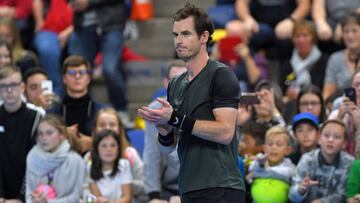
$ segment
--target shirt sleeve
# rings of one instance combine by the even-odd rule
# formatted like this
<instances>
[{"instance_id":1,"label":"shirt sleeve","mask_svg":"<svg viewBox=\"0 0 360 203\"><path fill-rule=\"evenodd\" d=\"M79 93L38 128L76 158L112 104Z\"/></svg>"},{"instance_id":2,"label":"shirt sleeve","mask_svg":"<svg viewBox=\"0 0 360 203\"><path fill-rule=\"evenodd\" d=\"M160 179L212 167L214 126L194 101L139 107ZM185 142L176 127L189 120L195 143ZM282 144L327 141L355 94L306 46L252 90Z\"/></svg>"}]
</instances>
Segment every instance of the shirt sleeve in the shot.
<instances>
[{"instance_id":1,"label":"shirt sleeve","mask_svg":"<svg viewBox=\"0 0 360 203\"><path fill-rule=\"evenodd\" d=\"M324 83L327 84L336 84L336 77L338 62L337 63L338 58L336 54L335 56L334 54L330 56L326 69Z\"/></svg>"},{"instance_id":2,"label":"shirt sleeve","mask_svg":"<svg viewBox=\"0 0 360 203\"><path fill-rule=\"evenodd\" d=\"M131 172L131 168L129 163L128 160L124 159L121 159L119 164L120 170L121 175L122 173L122 177L121 184L131 184L133 181L133 177Z\"/></svg>"},{"instance_id":3,"label":"shirt sleeve","mask_svg":"<svg viewBox=\"0 0 360 203\"><path fill-rule=\"evenodd\" d=\"M347 198L351 198L360 193L360 180L359 176L360 172L360 160L356 161L356 163L355 161L350 170L347 182L347 189L346 194Z\"/></svg>"},{"instance_id":4,"label":"shirt sleeve","mask_svg":"<svg viewBox=\"0 0 360 203\"><path fill-rule=\"evenodd\" d=\"M241 92L238 79L235 75L230 69L226 68L221 68L217 70L213 83L213 92L212 108L224 108L222 107L238 108L238 101Z\"/></svg>"}]
</instances>

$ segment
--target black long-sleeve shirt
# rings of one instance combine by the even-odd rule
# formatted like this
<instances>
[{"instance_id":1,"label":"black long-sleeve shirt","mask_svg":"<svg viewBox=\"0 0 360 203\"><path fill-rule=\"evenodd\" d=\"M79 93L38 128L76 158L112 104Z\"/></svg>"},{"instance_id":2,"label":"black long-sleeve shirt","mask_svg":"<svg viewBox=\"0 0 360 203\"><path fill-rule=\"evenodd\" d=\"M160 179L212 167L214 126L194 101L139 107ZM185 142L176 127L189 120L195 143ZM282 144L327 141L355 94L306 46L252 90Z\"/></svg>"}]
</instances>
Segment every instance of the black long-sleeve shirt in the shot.
<instances>
[{"instance_id":1,"label":"black long-sleeve shirt","mask_svg":"<svg viewBox=\"0 0 360 203\"><path fill-rule=\"evenodd\" d=\"M18 111L9 114L5 109L3 105L0 105L0 198L11 199L22 199L24 190L24 182L26 166L26 156L35 143L36 128L40 119L44 114L46 112L31 104L22 103L22 104Z\"/></svg>"}]
</instances>

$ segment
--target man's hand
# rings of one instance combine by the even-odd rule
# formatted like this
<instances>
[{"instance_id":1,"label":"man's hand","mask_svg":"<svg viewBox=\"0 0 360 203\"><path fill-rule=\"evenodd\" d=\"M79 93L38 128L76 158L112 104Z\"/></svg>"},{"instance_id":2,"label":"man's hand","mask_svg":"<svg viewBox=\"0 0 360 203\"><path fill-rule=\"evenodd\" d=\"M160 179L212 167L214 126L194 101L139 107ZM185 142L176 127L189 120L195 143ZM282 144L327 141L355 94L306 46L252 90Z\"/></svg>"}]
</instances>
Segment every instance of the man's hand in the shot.
<instances>
[{"instance_id":1,"label":"man's hand","mask_svg":"<svg viewBox=\"0 0 360 203\"><path fill-rule=\"evenodd\" d=\"M320 40L330 40L332 38L333 34L333 32L331 28L327 22L325 21L319 21L321 22L317 22L316 25L317 35Z\"/></svg>"},{"instance_id":2,"label":"man's hand","mask_svg":"<svg viewBox=\"0 0 360 203\"><path fill-rule=\"evenodd\" d=\"M247 17L244 21L245 26L248 36L252 36L253 33L255 33L259 32L259 25L258 23L254 18L250 17L248 19Z\"/></svg>"},{"instance_id":3,"label":"man's hand","mask_svg":"<svg viewBox=\"0 0 360 203\"><path fill-rule=\"evenodd\" d=\"M275 33L278 38L283 40L291 38L292 32L294 27L294 23L291 19L287 18L278 23L275 28Z\"/></svg>"},{"instance_id":4,"label":"man's hand","mask_svg":"<svg viewBox=\"0 0 360 203\"><path fill-rule=\"evenodd\" d=\"M352 114L350 113L354 111L358 108L357 107L354 102L351 101L348 97L344 96L343 99L343 100L339 108L339 112L338 113L337 118L341 120L344 118L345 114L349 113Z\"/></svg>"},{"instance_id":5,"label":"man's hand","mask_svg":"<svg viewBox=\"0 0 360 203\"><path fill-rule=\"evenodd\" d=\"M143 118L145 120L156 124L167 125L167 124L171 117L173 110L172 106L164 99L160 98L157 98L157 100L161 105L162 103L162 107L158 109L152 109L146 106L141 107L138 111L139 116Z\"/></svg>"}]
</instances>

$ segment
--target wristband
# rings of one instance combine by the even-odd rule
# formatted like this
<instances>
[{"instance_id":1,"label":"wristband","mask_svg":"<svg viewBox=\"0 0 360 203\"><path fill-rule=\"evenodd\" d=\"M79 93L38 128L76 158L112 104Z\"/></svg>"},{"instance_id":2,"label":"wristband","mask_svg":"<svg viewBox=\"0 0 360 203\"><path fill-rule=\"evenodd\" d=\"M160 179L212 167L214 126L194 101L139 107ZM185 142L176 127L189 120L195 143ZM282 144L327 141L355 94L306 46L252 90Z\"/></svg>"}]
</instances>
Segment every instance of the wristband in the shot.
<instances>
[{"instance_id":1,"label":"wristband","mask_svg":"<svg viewBox=\"0 0 360 203\"><path fill-rule=\"evenodd\" d=\"M173 132L172 130L169 134L165 135L165 136L160 134L159 132L158 136L158 140L161 145L165 146L169 146L173 144L174 142L174 137Z\"/></svg>"},{"instance_id":2,"label":"wristband","mask_svg":"<svg viewBox=\"0 0 360 203\"><path fill-rule=\"evenodd\" d=\"M195 119L185 115L183 115L179 113L174 110L173 111L169 121L168 120L168 124L172 126L185 132L186 133L191 133L194 126L196 120Z\"/></svg>"}]
</instances>

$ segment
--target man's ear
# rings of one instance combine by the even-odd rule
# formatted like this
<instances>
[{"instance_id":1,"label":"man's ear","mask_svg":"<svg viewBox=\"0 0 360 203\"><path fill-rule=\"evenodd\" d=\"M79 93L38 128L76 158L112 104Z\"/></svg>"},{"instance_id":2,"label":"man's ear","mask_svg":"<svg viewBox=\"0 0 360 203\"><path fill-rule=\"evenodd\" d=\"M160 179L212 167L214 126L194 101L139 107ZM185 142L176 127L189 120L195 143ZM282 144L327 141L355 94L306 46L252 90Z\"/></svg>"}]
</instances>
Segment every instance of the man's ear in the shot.
<instances>
[{"instance_id":1,"label":"man's ear","mask_svg":"<svg viewBox=\"0 0 360 203\"><path fill-rule=\"evenodd\" d=\"M201 43L206 45L209 39L210 35L211 34L207 31L204 31L200 37L200 39Z\"/></svg>"}]
</instances>

